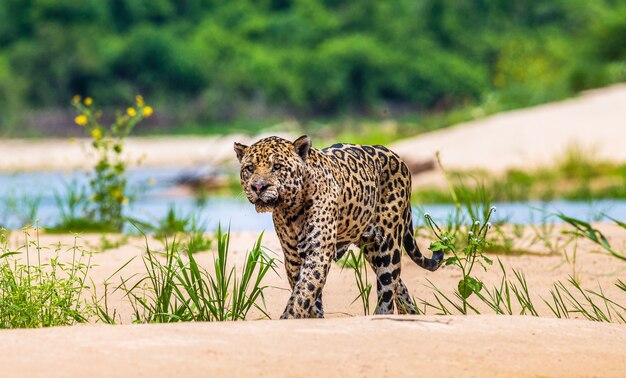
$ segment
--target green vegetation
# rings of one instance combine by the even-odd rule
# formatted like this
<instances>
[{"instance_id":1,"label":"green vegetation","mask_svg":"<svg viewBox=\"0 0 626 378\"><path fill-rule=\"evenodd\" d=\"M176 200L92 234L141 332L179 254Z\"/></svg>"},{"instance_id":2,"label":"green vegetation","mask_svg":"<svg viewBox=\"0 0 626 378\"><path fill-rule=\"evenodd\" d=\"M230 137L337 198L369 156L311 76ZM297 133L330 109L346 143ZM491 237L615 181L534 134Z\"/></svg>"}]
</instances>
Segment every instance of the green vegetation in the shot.
<instances>
[{"instance_id":1,"label":"green vegetation","mask_svg":"<svg viewBox=\"0 0 626 378\"><path fill-rule=\"evenodd\" d=\"M275 268L274 259L268 256L261 245L262 234L247 254L240 274L228 260L230 232L217 231L217 250L213 262L213 271L209 271L199 265L190 251L179 247L178 243L167 244L164 254L154 252L146 243L146 254L143 259L146 274L121 278L121 283L111 290L111 279L125 268L132 260L125 263L104 282L104 292L100 297L96 290L97 283L86 284L91 268L91 254L78 245L77 236L71 246L56 244L51 248L40 245L39 228L22 230L25 242L15 249L9 248L9 232L1 229L0 236L0 328L34 328L77 324L97 320L111 324L122 322L117 309L109 308L109 296L117 291L121 292L133 308L133 322L209 321L244 320L252 309L257 309L266 318L263 280L267 273ZM30 234L31 230L36 233L34 240Z\"/></svg>"},{"instance_id":2,"label":"green vegetation","mask_svg":"<svg viewBox=\"0 0 626 378\"><path fill-rule=\"evenodd\" d=\"M573 234L577 236L583 237L591 241L600 246L605 250L618 259L626 261L626 254L620 252L613 248L606 237L598 230L586 222L561 214L556 214L559 218L574 228ZM622 222L615 220L615 224L626 230L626 224Z\"/></svg>"},{"instance_id":3,"label":"green vegetation","mask_svg":"<svg viewBox=\"0 0 626 378\"><path fill-rule=\"evenodd\" d=\"M596 158L590 153L574 146L567 150L562 159L553 166L524 171L519 169L510 169L500 175L495 175L484 172L453 172L449 173L450 180L457 186L483 186L482 191L489 193L490 199L494 201L516 201L539 200L545 201L557 199L576 200L609 199L626 199L626 164L618 164L600 160ZM419 203L454 203L448 189L432 187L419 189L414 193L413 200Z\"/></svg>"},{"instance_id":4,"label":"green vegetation","mask_svg":"<svg viewBox=\"0 0 626 378\"><path fill-rule=\"evenodd\" d=\"M500 284L488 288L480 279L470 274L476 261L486 270L491 261L483 254L491 245L511 239L502 230L493 237L488 237L487 232L490 227L488 220L495 208L487 209L490 204L489 197L485 196L484 187L471 188L449 181L450 196L456 205L456 214L451 216L444 231L426 214L426 221L435 239L430 248L432 251L443 250L453 255L445 260L445 265L455 265L460 268L462 276L451 297L442 289L430 283L434 300L420 299L415 303L422 303L423 309L417 309L421 314L433 309L438 314L452 314L454 310L462 314L474 313L481 314L478 304L485 305L497 314L514 314L539 316L539 310L533 302L534 295L530 292L523 272L513 269L514 279L509 279L507 271L502 262L498 259L501 276ZM554 316L567 319L571 316L581 316L589 320L626 323L626 307L607 297L600 286L599 291L583 288L576 277L576 267L573 274L566 283L556 280L550 293L551 299L540 298ZM592 241L620 260L625 260L624 254L613 248L602 233L586 222L560 214L556 215L574 229L566 232L576 238L584 238ZM544 241L549 237L539 228L535 228L535 242ZM548 241L545 246L553 249L560 247L564 250L573 240L569 239L561 246ZM626 285L619 279L615 284L621 290L626 292ZM626 224L615 220L615 224L626 230ZM478 302L470 303L468 299L473 293ZM471 220L469 226L463 226L468 215ZM575 266L576 243L574 243L573 263ZM459 249L459 240L465 241ZM571 261L565 252L566 261ZM461 208L465 208L465 212L461 213ZM482 214L483 220L477 220Z\"/></svg>"},{"instance_id":5,"label":"green vegetation","mask_svg":"<svg viewBox=\"0 0 626 378\"><path fill-rule=\"evenodd\" d=\"M342 268L349 268L353 270L355 280L359 293L352 303L353 303L360 299L362 306L364 315L371 315L370 300L372 285L369 281L368 276L368 269L366 262L363 248L361 248L358 253L354 253L352 250L348 250L346 254L339 260L337 262Z\"/></svg>"},{"instance_id":6,"label":"green vegetation","mask_svg":"<svg viewBox=\"0 0 626 378\"><path fill-rule=\"evenodd\" d=\"M190 253L205 251L211 248L213 241L211 238L205 235L206 225L198 220L194 215L184 215L171 204L164 218L158 221L156 225L131 219L130 221L136 228L153 233L156 238L167 244L168 240L173 240L174 247L184 249Z\"/></svg>"},{"instance_id":7,"label":"green vegetation","mask_svg":"<svg viewBox=\"0 0 626 378\"><path fill-rule=\"evenodd\" d=\"M568 96L580 90L626 79L626 50L623 37L626 26L626 6L618 0L578 1L574 0L526 1L519 4L504 0L358 1L328 0L206 1L142 0L116 1L8 0L0 3L0 129L3 135L25 135L70 134L70 113L64 113L67 99L75 94L97 96L104 107L120 107L140 92L151 98L161 111L149 132L186 130L200 133L221 131L224 125L233 126L232 131L251 131L293 117L302 121L305 128L317 128L315 119L352 118L407 118L416 131L505 109L527 106ZM461 108L442 119L427 115Z\"/></svg>"},{"instance_id":8,"label":"green vegetation","mask_svg":"<svg viewBox=\"0 0 626 378\"><path fill-rule=\"evenodd\" d=\"M170 205L167 213L163 219L159 221L158 225L151 227L155 232L156 238L165 238L175 236L180 233L193 232L197 232L203 227L198 223L197 219L190 215L181 214L173 205Z\"/></svg>"},{"instance_id":9,"label":"green vegetation","mask_svg":"<svg viewBox=\"0 0 626 378\"><path fill-rule=\"evenodd\" d=\"M228 260L230 231L225 234L218 227L217 236L217 254L214 258L213 264L214 270L210 272L199 266L191 252L179 249L177 243L166 244L164 262L151 250L146 241L146 254L144 258L145 274L132 286L128 286L128 279L124 279L114 290L122 290L132 306L134 322L141 323L192 321L209 321L244 320L251 309L258 309L264 316L268 317L264 307L263 279L270 269L274 269L274 260L265 253L261 244L261 234L251 251L247 253L240 277L234 266L229 268ZM105 291L104 298L96 304L100 320L109 323L116 323L116 312L108 309L106 299L109 293Z\"/></svg>"},{"instance_id":10,"label":"green vegetation","mask_svg":"<svg viewBox=\"0 0 626 378\"><path fill-rule=\"evenodd\" d=\"M72 246L58 244L48 248L40 245L38 228L33 240L28 229L22 230L25 241L16 248L9 247L7 230L0 234L0 328L31 328L73 324L97 320L111 324L123 322L116 308L110 308L110 296L115 293L122 294L133 311L132 320L139 323L159 322L244 320L253 308L266 318L263 278L275 267L274 258L269 257L261 245L262 234L246 255L241 273L229 261L230 232L224 233L218 228L216 237L217 247L210 270L200 266L191 249L180 243L164 241L164 252L155 252L147 243L143 259L144 273L128 276L121 273L132 260L123 265L104 281L104 292L100 297L96 291L97 283L86 284L91 267L91 255L78 245L76 236ZM488 208L490 202L476 198L472 201L458 202L457 213L450 216L444 226L437 225L428 214L425 219L433 240L429 249L446 251L445 265L455 266L462 273L456 287L444 288L429 282L432 299L424 297L414 299L418 313L451 314L480 314L489 311L499 314L542 315L547 311L557 318L581 317L594 321L626 323L626 306L620 301L606 295L601 286L591 289L583 287L575 273L566 281L555 281L547 297L535 294L530 290L524 272L513 269L509 278L510 270L498 259L500 278L499 284L486 284L472 271L477 265L487 270L492 261L484 255L488 247L499 239L490 234L489 218L496 209ZM353 302L360 299L365 315L370 313L371 284L368 279L368 270L362 250L357 254L349 251L339 263L352 270L360 293ZM592 241L620 261L624 260L625 252L610 244L607 238L597 229L585 222L561 214L557 215L572 227L566 232L574 237ZM614 285L626 294L626 284L618 279ZM103 239L101 249L115 247L109 239ZM626 231L626 224L616 220L614 224ZM112 288L112 279L119 275L120 283ZM458 188L452 188L454 194L463 192ZM181 231L176 237L189 236ZM91 300L84 297L89 292Z\"/></svg>"},{"instance_id":11,"label":"green vegetation","mask_svg":"<svg viewBox=\"0 0 626 378\"><path fill-rule=\"evenodd\" d=\"M184 215L177 213L176 209L172 206L168 211L164 219L160 221L158 226L153 228L156 237L165 241L169 238L176 240L183 240L177 243L189 253L193 253L210 249L213 242L211 238L205 235L206 225L198 221L196 217L189 215Z\"/></svg>"},{"instance_id":12,"label":"green vegetation","mask_svg":"<svg viewBox=\"0 0 626 378\"><path fill-rule=\"evenodd\" d=\"M444 265L453 265L459 268L462 274L462 278L459 282L454 295L462 300L462 307L458 308L463 314L467 313L468 304L467 299L474 293L479 293L483 287L483 283L478 279L472 275L472 270L477 263L486 270L485 264L491 265L492 261L482 253L487 245L487 233L491 226L489 219L495 208L491 208L486 217L483 223L477 220L470 226L465 240L463 240L463 247L458 250L456 236L448 231L442 231L428 214L425 217L428 225L436 238L429 248L433 253L439 251L452 255L444 260Z\"/></svg>"},{"instance_id":13,"label":"green vegetation","mask_svg":"<svg viewBox=\"0 0 626 378\"><path fill-rule=\"evenodd\" d=\"M430 311L434 311L438 314L469 313L480 314L479 304L486 305L488 309L497 314L512 314L539 316L540 310L533 301L537 296L530 292L524 273L518 270L512 269L515 279L510 279L503 263L498 259L501 276L500 283L489 288L480 280L469 275L467 271L462 268L462 277L457 288L453 292L453 296L446 294L444 290L430 283L434 300L418 299L424 308L417 310L424 314ZM598 290L584 289L575 277L571 276L567 282L557 281L553 284L549 299L538 296L554 317L561 318L569 318L573 316L580 316L593 321L615 322L626 323L626 307L605 295L600 286ZM484 243L473 243L476 247L462 257L471 261L483 257L484 248L492 242L488 240ZM450 236L439 237L434 226L433 233L438 239L433 243L434 249L444 247L448 250L453 250L448 245L451 240ZM592 233L581 233L577 230L576 235L596 241L593 235L603 235L594 228ZM618 280L615 285L621 290L626 292L626 286L622 281ZM470 304L468 298L473 293L478 300ZM608 243L603 246L613 254L615 252ZM580 221L569 218L574 224L579 225L585 223ZM469 228L480 226L478 222ZM458 262L454 253L453 259Z\"/></svg>"},{"instance_id":14,"label":"green vegetation","mask_svg":"<svg viewBox=\"0 0 626 378\"><path fill-rule=\"evenodd\" d=\"M108 250L115 249L127 244L128 242L129 235L125 234L117 235L113 235L102 233L99 239L99 243L95 245L91 245L88 243L85 245L95 252L104 252Z\"/></svg>"},{"instance_id":15,"label":"green vegetation","mask_svg":"<svg viewBox=\"0 0 626 378\"><path fill-rule=\"evenodd\" d=\"M9 247L7 230L0 230L0 328L32 328L68 325L87 322L91 314L91 306L83 296L84 290L88 289L86 278L90 269L90 255L77 245L76 238L72 246L57 245L50 256L39 243L39 230L35 229L36 234L33 240L28 230L23 230L25 241L22 246L14 250ZM70 254L71 259L64 259L64 254ZM34 249L34 256L30 256Z\"/></svg>"},{"instance_id":16,"label":"green vegetation","mask_svg":"<svg viewBox=\"0 0 626 378\"><path fill-rule=\"evenodd\" d=\"M36 223L38 211L42 200L42 196L23 193L19 193L16 189L8 194L0 204L0 219L6 220L11 217L17 218L17 224L16 228L20 228L32 224ZM9 225L5 224L1 224L0 227L8 229Z\"/></svg>"}]
</instances>

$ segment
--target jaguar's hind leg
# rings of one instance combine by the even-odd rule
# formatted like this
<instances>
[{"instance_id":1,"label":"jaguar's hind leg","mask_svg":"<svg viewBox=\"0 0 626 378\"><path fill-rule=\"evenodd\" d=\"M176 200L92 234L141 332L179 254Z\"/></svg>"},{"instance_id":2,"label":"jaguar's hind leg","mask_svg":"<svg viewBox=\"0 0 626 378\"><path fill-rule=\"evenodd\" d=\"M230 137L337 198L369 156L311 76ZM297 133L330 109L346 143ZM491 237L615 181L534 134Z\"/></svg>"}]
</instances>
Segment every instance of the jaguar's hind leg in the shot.
<instances>
[{"instance_id":1,"label":"jaguar's hind leg","mask_svg":"<svg viewBox=\"0 0 626 378\"><path fill-rule=\"evenodd\" d=\"M398 285L400 276L400 261L401 251L397 243L394 243L391 235L387 235L381 243L372 243L365 245L364 250L366 258L375 272L377 279L377 296L378 300L375 314L392 314L394 311L394 303L396 295L396 289Z\"/></svg>"},{"instance_id":2,"label":"jaguar's hind leg","mask_svg":"<svg viewBox=\"0 0 626 378\"><path fill-rule=\"evenodd\" d=\"M399 314L420 314L408 290L400 278L396 292L396 297L395 301L397 308Z\"/></svg>"},{"instance_id":3,"label":"jaguar's hind leg","mask_svg":"<svg viewBox=\"0 0 626 378\"><path fill-rule=\"evenodd\" d=\"M311 307L311 309L310 314L311 318L324 318L324 313L322 301L322 294L321 292L316 300L315 305Z\"/></svg>"}]
</instances>

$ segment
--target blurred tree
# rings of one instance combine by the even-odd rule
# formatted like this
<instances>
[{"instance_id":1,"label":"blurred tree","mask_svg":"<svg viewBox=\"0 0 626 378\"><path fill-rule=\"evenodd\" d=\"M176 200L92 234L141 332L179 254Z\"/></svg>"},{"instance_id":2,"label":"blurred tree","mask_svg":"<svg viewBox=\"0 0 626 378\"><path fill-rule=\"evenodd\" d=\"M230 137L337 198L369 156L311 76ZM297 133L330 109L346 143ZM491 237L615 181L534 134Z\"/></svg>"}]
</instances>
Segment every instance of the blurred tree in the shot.
<instances>
[{"instance_id":1,"label":"blurred tree","mask_svg":"<svg viewBox=\"0 0 626 378\"><path fill-rule=\"evenodd\" d=\"M120 105L139 92L153 99L154 105L165 104L174 116L186 122L234 121L240 118L257 119L278 114L294 114L300 116L331 116L343 113L371 114L373 109L392 104L416 110L439 110L494 97L505 107L523 106L565 96L572 91L626 79L626 7L619 0L533 0L513 2L506 0L362 0L358 2L342 0L84 0L76 3L62 0L3 0L0 4L0 102L0 111L19 113L24 109L65 106L74 93L95 95L103 106ZM16 119L5 115L0 120L0 127L6 127L6 119Z\"/></svg>"},{"instance_id":2,"label":"blurred tree","mask_svg":"<svg viewBox=\"0 0 626 378\"><path fill-rule=\"evenodd\" d=\"M166 96L168 91L191 94L197 93L205 84L199 69L200 60L192 54L187 44L183 43L175 34L168 30L161 30L153 26L147 25L133 29L124 40L124 45L113 59L111 68L113 75L125 81L134 82L142 93L158 93Z\"/></svg>"}]
</instances>

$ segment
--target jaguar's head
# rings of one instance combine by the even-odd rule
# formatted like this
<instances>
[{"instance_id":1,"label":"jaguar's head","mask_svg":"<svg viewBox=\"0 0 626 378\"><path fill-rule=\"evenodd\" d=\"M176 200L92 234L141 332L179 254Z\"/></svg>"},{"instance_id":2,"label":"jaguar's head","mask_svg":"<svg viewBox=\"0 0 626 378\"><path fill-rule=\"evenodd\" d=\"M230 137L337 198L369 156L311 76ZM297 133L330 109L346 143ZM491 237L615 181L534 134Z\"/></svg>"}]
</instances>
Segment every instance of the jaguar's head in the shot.
<instances>
[{"instance_id":1,"label":"jaguar's head","mask_svg":"<svg viewBox=\"0 0 626 378\"><path fill-rule=\"evenodd\" d=\"M271 212L276 208L282 205L292 205L301 199L307 161L311 146L311 139L307 136L302 136L293 142L277 137L271 137L265 138L249 146L238 143L234 143L234 148L241 166L240 176L242 186L249 201L255 205L257 212Z\"/></svg>"}]
</instances>

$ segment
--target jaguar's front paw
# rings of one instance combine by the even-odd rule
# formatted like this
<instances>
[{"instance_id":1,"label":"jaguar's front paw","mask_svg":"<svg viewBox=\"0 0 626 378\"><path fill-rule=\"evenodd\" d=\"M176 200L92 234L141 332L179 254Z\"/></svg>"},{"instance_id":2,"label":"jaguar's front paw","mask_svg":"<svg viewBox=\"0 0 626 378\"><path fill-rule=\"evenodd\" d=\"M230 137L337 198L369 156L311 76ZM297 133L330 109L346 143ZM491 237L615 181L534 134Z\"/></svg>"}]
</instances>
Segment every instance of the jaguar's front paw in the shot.
<instances>
[{"instance_id":1,"label":"jaguar's front paw","mask_svg":"<svg viewBox=\"0 0 626 378\"><path fill-rule=\"evenodd\" d=\"M289 306L289 304L281 316L280 319L296 319L307 318L309 317L307 313L302 310L304 309L295 308L295 306Z\"/></svg>"}]
</instances>

